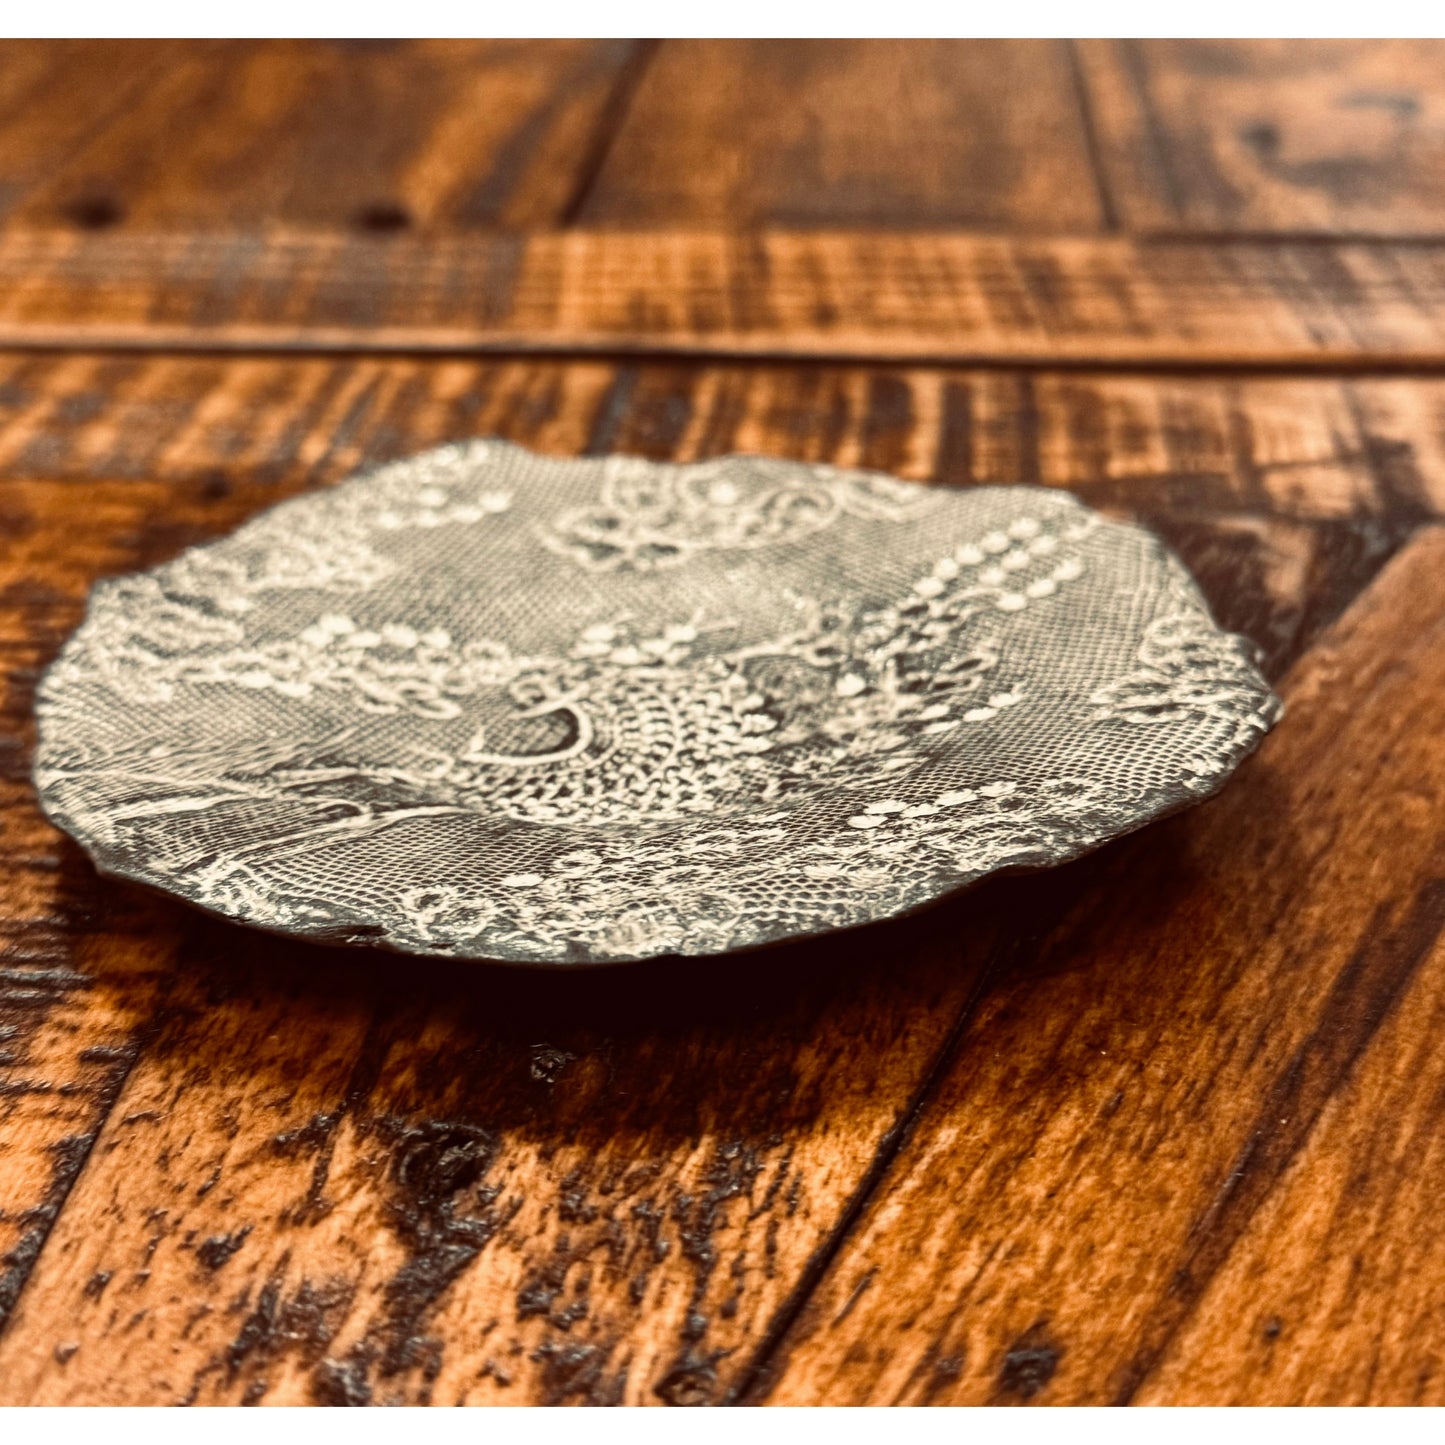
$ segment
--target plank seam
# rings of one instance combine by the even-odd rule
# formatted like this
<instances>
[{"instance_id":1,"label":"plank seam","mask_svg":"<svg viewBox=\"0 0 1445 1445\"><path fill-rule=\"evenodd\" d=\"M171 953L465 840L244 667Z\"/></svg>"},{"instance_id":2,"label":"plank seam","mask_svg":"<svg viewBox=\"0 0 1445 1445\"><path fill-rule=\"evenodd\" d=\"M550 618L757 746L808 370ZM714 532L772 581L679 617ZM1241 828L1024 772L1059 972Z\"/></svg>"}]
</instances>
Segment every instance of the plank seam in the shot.
<instances>
[{"instance_id":1,"label":"plank seam","mask_svg":"<svg viewBox=\"0 0 1445 1445\"><path fill-rule=\"evenodd\" d=\"M572 192L558 213L559 226L570 228L576 225L592 195L597 182L630 112L634 100L663 42L659 39L641 39L634 42L631 53L620 69L595 125Z\"/></svg>"},{"instance_id":2,"label":"plank seam","mask_svg":"<svg viewBox=\"0 0 1445 1445\"><path fill-rule=\"evenodd\" d=\"M1151 92L1147 64L1137 41L1121 39L1114 42L1143 120L1150 154L1159 177L1165 199L1175 215L1182 219L1186 212L1183 196L1166 143L1166 133Z\"/></svg>"},{"instance_id":3,"label":"plank seam","mask_svg":"<svg viewBox=\"0 0 1445 1445\"><path fill-rule=\"evenodd\" d=\"M949 1070L961 1038L968 1029L999 970L991 963L968 997L921 1083L898 1119L880 1139L868 1168L830 1233L806 1263L796 1286L774 1317L726 1404L764 1404L786 1357L783 1344L907 1142L926 1105Z\"/></svg>"},{"instance_id":4,"label":"plank seam","mask_svg":"<svg viewBox=\"0 0 1445 1445\"><path fill-rule=\"evenodd\" d=\"M1104 164L1101 144L1093 102L1080 59L1077 40L1061 40L1079 112L1082 138L1093 176L1105 232L1118 234L1121 229L1121 219Z\"/></svg>"},{"instance_id":5,"label":"plank seam","mask_svg":"<svg viewBox=\"0 0 1445 1445\"><path fill-rule=\"evenodd\" d=\"M1445 375L1445 353L1356 356L1293 354L1251 358L1176 360L1137 356L1088 357L1059 355L1044 350L1005 356L985 351L920 351L816 350L657 342L633 347L624 343L506 339L426 344L370 338L356 344L298 339L263 342L134 338L87 339L77 336L38 337L7 333L0 326L0 355L155 356L183 358L318 359L386 358L390 359L591 362L623 364L736 364L926 370L975 370L1005 373L1061 372L1084 374L1190 377L1305 377L1437 379Z\"/></svg>"}]
</instances>

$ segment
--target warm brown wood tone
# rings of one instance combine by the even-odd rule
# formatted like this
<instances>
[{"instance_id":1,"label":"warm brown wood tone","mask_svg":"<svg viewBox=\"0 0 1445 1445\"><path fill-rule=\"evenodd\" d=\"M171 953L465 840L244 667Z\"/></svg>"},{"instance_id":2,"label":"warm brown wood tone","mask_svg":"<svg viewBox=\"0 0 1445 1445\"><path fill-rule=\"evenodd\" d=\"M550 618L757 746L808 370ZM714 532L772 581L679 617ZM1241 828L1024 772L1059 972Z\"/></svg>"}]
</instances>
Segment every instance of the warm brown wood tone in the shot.
<instances>
[{"instance_id":1,"label":"warm brown wood tone","mask_svg":"<svg viewBox=\"0 0 1445 1445\"><path fill-rule=\"evenodd\" d=\"M1095 232L1103 223L1067 47L1063 42L1030 40L804 41L668 41L641 82L619 133L579 212L586 223L729 228L834 226L961 227Z\"/></svg>"},{"instance_id":2,"label":"warm brown wood tone","mask_svg":"<svg viewBox=\"0 0 1445 1445\"><path fill-rule=\"evenodd\" d=\"M24 198L108 125L122 117L182 52L176 43L81 41L39 42L0 40L0 218L7 217ZM75 197L93 207L85 214L92 223L103 213L93 210L97 197Z\"/></svg>"},{"instance_id":3,"label":"warm brown wood tone","mask_svg":"<svg viewBox=\"0 0 1445 1445\"><path fill-rule=\"evenodd\" d=\"M263 231L279 223L341 230L585 223L684 228L939 227L1036 232L1282 232L1445 237L1445 51L1437 41L995 41L343 42L5 42L0 48L0 215L21 225Z\"/></svg>"},{"instance_id":4,"label":"warm brown wood tone","mask_svg":"<svg viewBox=\"0 0 1445 1445\"><path fill-rule=\"evenodd\" d=\"M1220 799L1116 848L1084 901L1050 932L1029 964L1000 979L968 1024L885 1189L849 1238L783 1350L772 1400L973 1403L1044 1396L1059 1404L1245 1398L1252 1403L1445 1401L1439 1346L1438 1231L1431 1209L1445 1183L1445 1158L1436 1146L1442 1099L1434 1029L1445 997L1445 884L1440 833L1445 777L1437 720L1445 699L1445 531L1429 530L1392 564L1340 627L1311 651L1284 688L1290 718ZM1329 1211L1353 1212L1346 1244L1329 1232Z\"/></svg>"},{"instance_id":5,"label":"warm brown wood tone","mask_svg":"<svg viewBox=\"0 0 1445 1445\"><path fill-rule=\"evenodd\" d=\"M1297 232L1445 236L1445 41L1260 41L1096 40L1077 43L1097 135L1104 185L1127 229L1144 231Z\"/></svg>"},{"instance_id":6,"label":"warm brown wood tone","mask_svg":"<svg viewBox=\"0 0 1445 1445\"><path fill-rule=\"evenodd\" d=\"M1353 1073L1322 1110L1315 1128L1198 1303L1136 1398L1141 1403L1299 1403L1439 1401L1441 1397L1441 1301L1437 1283L1445 1273L1438 1194L1445 1176L1439 1110L1442 1087L1439 1041L1445 1021L1445 952L1438 939Z\"/></svg>"},{"instance_id":7,"label":"warm brown wood tone","mask_svg":"<svg viewBox=\"0 0 1445 1445\"><path fill-rule=\"evenodd\" d=\"M732 961L724 972L660 964L559 979L291 945L206 920L95 877L26 801L24 747L12 758L14 847L38 878L23 916L57 915L41 966L75 985L71 992L10 1005L14 1113L0 1131L0 1208L23 1247L8 1262L12 1314L0 1346L0 1400L727 1400L764 1378L778 1332L889 1161L959 1028L971 1038L1033 968L1047 920L1090 898L1128 906L1114 851L1041 878L1008 880L906 924ZM497 432L554 452L613 449L684 458L739 448L827 459L953 482L1038 480L1147 517L1184 551L1224 618L1264 641L1276 673L1301 652L1413 528L1445 504L1431 460L1417 463L1408 438L1445 418L1445 388L1403 382L1177 380L862 368L52 356L0 364L0 495L7 514L0 634L19 661L6 717L28 739L29 682L76 620L91 576L150 564L309 484L452 435ZM1100 1030L1124 1029L1138 998L1099 986ZM1260 791L1243 780L1231 793L1235 832L1255 830ZM1157 829L1122 857L1157 854Z\"/></svg>"},{"instance_id":8,"label":"warm brown wood tone","mask_svg":"<svg viewBox=\"0 0 1445 1445\"><path fill-rule=\"evenodd\" d=\"M556 233L435 240L352 238L296 233L256 241L245 236L75 235L16 231L0 237L0 344L243 350L249 348L439 351L636 351L686 354L1183 366L1434 367L1445 365L1445 246L1141 243L1120 239L1011 239L961 235Z\"/></svg>"},{"instance_id":9,"label":"warm brown wood tone","mask_svg":"<svg viewBox=\"0 0 1445 1445\"><path fill-rule=\"evenodd\" d=\"M564 218L589 170L593 135L634 81L639 46L623 41L316 42L236 41L168 43L113 41L67 45L9 41L0 46L0 215L12 225L164 228L190 234L220 228L255 233L288 222L344 231L555 223Z\"/></svg>"},{"instance_id":10,"label":"warm brown wood tone","mask_svg":"<svg viewBox=\"0 0 1445 1445\"><path fill-rule=\"evenodd\" d=\"M0 48L0 1402L1445 1402L1441 1234L1445 751L1445 49L1435 42L3 42ZM1182 553L1225 625L1253 636L1289 699L1288 717L1218 799L1062 869L994 882L910 921L747 956L549 975L305 946L245 931L105 879L40 815L29 780L34 686L101 576L150 566L296 492L444 439L488 433L561 454L628 452L687 460L737 449L872 467L931 484L1040 482L1150 523Z\"/></svg>"}]
</instances>

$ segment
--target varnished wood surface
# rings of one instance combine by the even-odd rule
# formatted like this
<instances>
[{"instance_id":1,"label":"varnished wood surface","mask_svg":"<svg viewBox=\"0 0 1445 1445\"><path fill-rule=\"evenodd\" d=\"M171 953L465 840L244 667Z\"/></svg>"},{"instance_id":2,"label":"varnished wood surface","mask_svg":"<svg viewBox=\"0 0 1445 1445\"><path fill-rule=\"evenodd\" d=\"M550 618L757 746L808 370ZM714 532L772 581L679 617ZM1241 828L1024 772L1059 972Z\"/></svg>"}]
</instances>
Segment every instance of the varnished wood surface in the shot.
<instances>
[{"instance_id":1,"label":"varnished wood surface","mask_svg":"<svg viewBox=\"0 0 1445 1445\"><path fill-rule=\"evenodd\" d=\"M442 965L399 973L389 958L302 948L189 918L179 907L94 883L100 916L34 964L78 984L32 1015L8 1078L31 1154L23 1214L45 1238L0 1348L0 1378L23 1399L723 1399L788 1381L794 1291L827 1254L936 1073L1058 948L1043 920L1092 906L1131 910L1130 872L1162 847L1158 831L1074 868L989 889L911 923L699 970L667 964L557 981ZM0 374L12 417L0 436L0 469L11 511L4 634L28 678L78 618L90 575L140 566L230 527L268 501L450 434L493 431L564 454L607 448L686 458L739 448L877 466L946 483L1032 478L1147 517L1183 550L1225 620L1264 641L1279 674L1442 501L1439 474L1374 425L1414 383L1162 381L956 372L541 363L113 359L13 358ZM1298 813L1243 781L1220 803L1189 816L1155 868L1193 880L1192 847L1209 854L1207 825L1236 834L1261 810L1287 831ZM31 918L60 910L88 867L17 798ZM1057 1029L1074 1030L1080 1004L1043 998L1007 1037L1008 1083L1028 1064L1052 1074ZM1074 986L1104 1013L1093 1032L1124 1029L1148 981L1105 987L1122 958L1105 941L1092 971L1075 954ZM1212 975L1187 936L1154 957L1166 1010ZM997 1168L1013 1157L1021 1116L1005 1097L986 1112L971 1098L940 1117L997 1120ZM1067 1137L1097 1076L1065 1069L1054 1114ZM1013 1319L1000 1311L976 1367L996 1374ZM1281 1028L1299 998L1285 990L1271 1015L1250 997L1250 1026ZM37 618L26 581L43 564L55 598ZM12 726L28 730L28 688L10 697ZM1161 907L1140 923L1147 940L1172 917ZM806 1395L813 1367L802 1354L796 1389ZM47 1201L68 1188L58 1220L45 1217ZM1219 1028L1220 1049L1240 1048L1239 1033Z\"/></svg>"},{"instance_id":2,"label":"varnished wood surface","mask_svg":"<svg viewBox=\"0 0 1445 1445\"><path fill-rule=\"evenodd\" d=\"M1445 246L1019 238L953 233L756 233L565 231L462 237L382 239L312 232L267 235L14 231L0 235L0 346L244 351L250 349L440 352L633 352L677 355L879 359L1119 366L1396 369L1445 367Z\"/></svg>"},{"instance_id":3,"label":"varnished wood surface","mask_svg":"<svg viewBox=\"0 0 1445 1445\"><path fill-rule=\"evenodd\" d=\"M646 53L636 42L275 42L9 42L0 45L0 214L10 226L72 225L82 230L148 228L262 230L279 222L362 231L544 225L564 218L587 174L594 135Z\"/></svg>"},{"instance_id":4,"label":"varnished wood surface","mask_svg":"<svg viewBox=\"0 0 1445 1445\"><path fill-rule=\"evenodd\" d=\"M1033 957L982 1000L895 1164L889 1189L859 1222L784 1348L777 1398L972 1403L1049 1388L1055 1402L1086 1404L1204 1400L1213 1403L1438 1403L1444 1382L1437 1342L1439 1243L1417 1212L1442 1182L1429 1152L1403 1154L1390 1122L1352 1104L1346 1084L1426 1058L1445 987L1445 881L1439 874L1445 759L1433 719L1445 699L1445 529L1421 534L1291 674L1282 690L1291 719L1216 802L1115 849L1086 899L1043 936ZM1336 1207L1337 1192L1358 1212L1345 1250L1327 1228L1271 1228L1261 1207ZM1438 1066L1426 1065L1398 1095L1379 1085L1374 1105L1411 1116L1438 1093ZM1417 1221L1413 1267L1395 1257L1403 1229L1375 1225L1385 1207ZM1331 1144L1314 1136L1328 1111L1324 1133L1348 1137L1341 1178L1319 1157Z\"/></svg>"},{"instance_id":5,"label":"varnished wood surface","mask_svg":"<svg viewBox=\"0 0 1445 1445\"><path fill-rule=\"evenodd\" d=\"M1445 42L1419 41L955 41L387 42L0 42L0 218L30 226L261 230L276 223L360 230L563 224L716 229L958 228L1037 232L1301 233L1445 238Z\"/></svg>"},{"instance_id":6,"label":"varnished wood surface","mask_svg":"<svg viewBox=\"0 0 1445 1445\"><path fill-rule=\"evenodd\" d=\"M949 227L1094 232L1105 227L1068 43L1031 40L803 41L781 46L767 40L673 42L663 46L636 92L616 140L577 214L584 223L728 228L835 226Z\"/></svg>"},{"instance_id":7,"label":"varnished wood surface","mask_svg":"<svg viewBox=\"0 0 1445 1445\"><path fill-rule=\"evenodd\" d=\"M1250 232L1438 236L1445 230L1445 41L1268 41L1089 40L1077 43L1080 67L1092 111L1101 169L1122 225L1136 231L1243 233Z\"/></svg>"},{"instance_id":8,"label":"varnished wood surface","mask_svg":"<svg viewBox=\"0 0 1445 1445\"><path fill-rule=\"evenodd\" d=\"M627 226L936 225L1096 231L1103 224L1068 46L1039 41L823 42L474 42L302 42L46 45L9 41L0 52L0 214L30 226L69 220L93 227L261 228L274 222L362 229L543 225L576 219Z\"/></svg>"},{"instance_id":9,"label":"varnished wood surface","mask_svg":"<svg viewBox=\"0 0 1445 1445\"><path fill-rule=\"evenodd\" d=\"M0 45L0 1403L1093 1403L1445 1403L1445 1323L1438 1298L1442 1024L1445 405L1438 46L1147 42L665 43ZM494 433L560 455L626 452L684 460L738 449L879 468L929 485L1041 482L1154 526L1190 564L1222 622L1255 638L1290 712L1220 798L1060 870L999 880L910 921L749 956L551 976L310 947L248 933L99 877L39 813L29 781L33 688L101 577L153 565L298 491L445 439Z\"/></svg>"}]
</instances>

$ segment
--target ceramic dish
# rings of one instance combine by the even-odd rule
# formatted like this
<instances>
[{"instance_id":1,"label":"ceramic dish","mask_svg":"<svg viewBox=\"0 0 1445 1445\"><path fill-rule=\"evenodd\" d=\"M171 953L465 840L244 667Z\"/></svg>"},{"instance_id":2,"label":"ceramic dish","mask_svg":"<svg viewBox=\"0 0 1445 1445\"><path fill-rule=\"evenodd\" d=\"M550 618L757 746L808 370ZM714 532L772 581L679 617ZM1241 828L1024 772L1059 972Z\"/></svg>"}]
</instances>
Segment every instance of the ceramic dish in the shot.
<instances>
[{"instance_id":1,"label":"ceramic dish","mask_svg":"<svg viewBox=\"0 0 1445 1445\"><path fill-rule=\"evenodd\" d=\"M548 964L712 954L864 923L911 911L998 868L1054 864L1216 790L1272 724L1279 709L1246 641L1218 630L1186 570L1147 532L1104 519L1054 489L929 487L868 473L747 456L668 466L626 457L555 461L494 440L446 446L280 505L227 538L144 574L106 582L40 690L37 781L45 807L106 869L250 925L331 941L365 941L414 952Z\"/></svg>"}]
</instances>

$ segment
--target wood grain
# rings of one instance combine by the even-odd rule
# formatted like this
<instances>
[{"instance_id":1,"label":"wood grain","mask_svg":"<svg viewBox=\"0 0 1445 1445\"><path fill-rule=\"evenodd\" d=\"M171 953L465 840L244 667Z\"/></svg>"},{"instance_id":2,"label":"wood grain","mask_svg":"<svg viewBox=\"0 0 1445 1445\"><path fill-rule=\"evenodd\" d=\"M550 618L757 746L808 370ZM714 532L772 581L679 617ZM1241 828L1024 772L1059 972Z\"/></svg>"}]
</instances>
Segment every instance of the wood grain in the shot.
<instances>
[{"instance_id":1,"label":"wood grain","mask_svg":"<svg viewBox=\"0 0 1445 1445\"><path fill-rule=\"evenodd\" d=\"M1262 41L1096 40L1077 42L1107 190L1126 228L1146 232L1307 232L1330 235L1445 236L1445 43L1418 39L1393 41L1287 40Z\"/></svg>"},{"instance_id":2,"label":"wood grain","mask_svg":"<svg viewBox=\"0 0 1445 1445\"><path fill-rule=\"evenodd\" d=\"M8 40L0 44L0 218L8 218L30 192L63 167L103 129L127 111L180 52L175 42L136 44L78 40L38 42ZM94 208L97 197L77 195L66 219L74 223L92 223L100 214Z\"/></svg>"},{"instance_id":3,"label":"wood grain","mask_svg":"<svg viewBox=\"0 0 1445 1445\"><path fill-rule=\"evenodd\" d=\"M783 1347L770 1400L1110 1403L1228 1397L1230 1383L1254 1404L1338 1400L1439 1403L1444 1396L1433 1257L1436 1230L1423 1212L1445 1181L1430 1141L1442 1122L1437 1068L1406 1076L1392 1045L1427 1051L1445 977L1436 943L1445 915L1439 821L1445 778L1435 719L1445 698L1444 531L1426 530L1286 680L1287 719L1220 799L1117 847L1079 907L1056 928L1028 966L1000 977L963 1034L907 1145ZM1390 1204L1389 1180L1371 1176L1413 1139L1409 1164L1396 1159L1393 1229L1369 1227ZM1348 1239L1330 1240L1324 1220L1343 1196L1356 1212ZM1403 1111L1398 1125L1378 1113L1390 1100ZM1272 1371L1260 1357L1283 1332Z\"/></svg>"},{"instance_id":4,"label":"wood grain","mask_svg":"<svg viewBox=\"0 0 1445 1445\"><path fill-rule=\"evenodd\" d=\"M676 40L665 43L639 87L604 163L577 213L588 224L731 229L872 226L1098 231L1104 224L1067 51L1060 42L1017 40L803 40Z\"/></svg>"},{"instance_id":5,"label":"wood grain","mask_svg":"<svg viewBox=\"0 0 1445 1445\"><path fill-rule=\"evenodd\" d=\"M0 1403L1445 1402L1445 1320L1439 1298L1445 888L1439 719L1445 682L1445 49L1440 42L78 42L0 43ZM1185 557L1224 625L1254 636L1289 700L1288 717L1220 798L1060 870L996 881L910 921L693 968L666 961L563 978L307 946L249 933L103 878L39 813L29 781L33 690L100 576L151 566L295 493L442 440L494 433L558 455L624 452L687 460L738 449L878 468L928 484L1044 483L1153 526Z\"/></svg>"},{"instance_id":6,"label":"wood grain","mask_svg":"<svg viewBox=\"0 0 1445 1445\"><path fill-rule=\"evenodd\" d=\"M11 227L147 228L194 236L221 228L253 235L289 223L338 232L541 225L560 221L590 172L593 139L619 89L632 85L636 46L626 41L449 41L445 42L113 41L75 45L9 42L0 51L0 213Z\"/></svg>"},{"instance_id":7,"label":"wood grain","mask_svg":"<svg viewBox=\"0 0 1445 1445\"><path fill-rule=\"evenodd\" d=\"M1437 1283L1445 1271L1437 1206L1445 1168L1442 1157L1440 1031L1445 1024L1445 951L1438 938L1351 1075L1323 1108L1314 1128L1223 1264L1135 1397L1139 1402L1357 1404L1439 1403L1445 1371L1445 1321ZM1419 807L1420 791L1397 795L1406 807Z\"/></svg>"},{"instance_id":8,"label":"wood grain","mask_svg":"<svg viewBox=\"0 0 1445 1445\"><path fill-rule=\"evenodd\" d=\"M809 1252L905 1104L967 991L972 963L951 938L900 934L794 955L791 983L777 989L778 961L740 965L722 992L713 978L677 980L657 968L559 993L554 980L536 983L348 957L205 930L187 951L147 1058L160 1067L133 1070L65 1218L84 1218L91 1189L108 1198L102 1260L59 1230L48 1247L81 1304L37 1363L26 1356L23 1323L10 1334L20 1355L0 1372L17 1399L99 1386L105 1398L555 1398L709 1398L726 1363L740 1369L796 1278L786 1260ZM130 514L96 516L99 537L128 538L138 554L182 540L175 527L224 527L267 493L254 478L328 389L364 448L416 445L388 427L441 428L435 407L484 397L480 425L579 450L600 426L656 439L657 408L681 381L657 374L629 408L598 386L612 371L585 367L539 379L517 369L370 364L349 392L334 365L128 363L103 375L83 360L26 384L48 398L37 414L70 413L98 381L111 401L74 449L10 452L22 470L44 455L48 478L15 479L7 494L36 545L91 552L96 540L68 521L80 468L103 477L142 467L148 480L90 482ZM263 384L275 410L288 380L294 404L271 433L246 438L233 460L235 490L214 486L213 442L227 424L254 415ZM111 1174L133 1172L137 1151L166 1177L144 1207ZM168 413L176 439L162 456L128 451ZM829 1003L852 976L859 994L845 1026ZM616 1338L642 1308L654 1323L646 1338ZM482 1352L442 1350L441 1340L487 1338ZM196 1279L220 1290L213 1307L193 1294ZM675 1068L693 1081L686 1101L677 1096ZM316 439L329 445L338 423L328 419ZM27 1372L60 1370L49 1386ZM854 445L855 421L834 444ZM41 1300L31 1319L55 1318Z\"/></svg>"},{"instance_id":9,"label":"wood grain","mask_svg":"<svg viewBox=\"0 0 1445 1445\"><path fill-rule=\"evenodd\" d=\"M0 344L12 346L548 353L584 352L1129 366L1395 369L1445 366L1445 246L1139 242L1117 238L1064 240L933 233L907 235L772 233L756 235L603 232L385 239L309 232L267 235L76 234L14 230L0 234Z\"/></svg>"},{"instance_id":10,"label":"wood grain","mask_svg":"<svg viewBox=\"0 0 1445 1445\"><path fill-rule=\"evenodd\" d=\"M879 227L1091 234L1102 230L1445 237L1445 91L1438 41L1024 41L965 41L377 42L6 42L0 53L0 212L12 226L265 232L287 224L331 231L537 226L563 223L708 229Z\"/></svg>"},{"instance_id":11,"label":"wood grain","mask_svg":"<svg viewBox=\"0 0 1445 1445\"><path fill-rule=\"evenodd\" d=\"M6 1004L20 1112L0 1119L0 1203L12 1235L8 1328L0 1340L0 1400L17 1401L702 1401L738 1398L764 1379L777 1342L914 1127L903 1174L938 1114L936 1068L986 1026L1018 1068L1048 1071L1049 1020L1012 1025L1000 1005L1023 978L1063 965L1065 938L1080 936L1077 968L1094 981L1088 1038L1124 1029L1144 1000L1097 978L1079 913L1088 897L1124 909L1137 895L1111 851L1045 877L1006 880L905 924L731 961L726 974L659 964L562 980L297 946L190 916L177 906L104 883L37 817L24 789L30 683L76 620L92 576L152 564L301 488L450 436L498 433L556 453L615 450L687 458L740 448L881 467L926 481L1044 481L1153 520L1183 550L1225 620L1260 637L1276 673L1301 653L1420 521L1438 512L1440 476L1415 464L1408 437L1445 408L1442 388L1407 382L1175 380L891 369L334 358L11 357L0 367L0 503L7 516L0 636L22 664L7 701L18 737L1 876L45 878L24 906L56 917L43 965L77 981L63 997ZM1193 865L1150 831L1151 890L1190 892ZM1209 971L1180 967L1170 980L1182 1008L1206 1011L1216 999ZM1234 838L1260 831L1258 789L1240 780ZM1259 1021L1231 1013L1219 1047L1246 1048ZM1258 945L1241 918L1232 947Z\"/></svg>"},{"instance_id":12,"label":"wood grain","mask_svg":"<svg viewBox=\"0 0 1445 1445\"><path fill-rule=\"evenodd\" d=\"M29 776L34 682L77 617L76 603L98 571L125 567L136 518L133 508L95 497L82 510L88 527L74 527L74 505L65 508L72 545L61 549L8 492L0 495L0 1216L0 1329L8 1316L133 1062L140 1039L154 1020L168 981L166 970L174 950L175 921L137 904L134 896L98 884L92 868L39 814Z\"/></svg>"}]
</instances>

